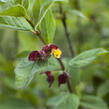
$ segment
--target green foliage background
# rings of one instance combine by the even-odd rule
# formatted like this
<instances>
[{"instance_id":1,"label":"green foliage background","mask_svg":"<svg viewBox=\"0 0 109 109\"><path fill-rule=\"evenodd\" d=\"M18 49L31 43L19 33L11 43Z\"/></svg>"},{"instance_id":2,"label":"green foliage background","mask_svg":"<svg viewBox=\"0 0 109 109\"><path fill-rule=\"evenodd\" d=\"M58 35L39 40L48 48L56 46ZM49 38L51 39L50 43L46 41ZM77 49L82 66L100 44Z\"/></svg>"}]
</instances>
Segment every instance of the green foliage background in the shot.
<instances>
[{"instance_id":1,"label":"green foliage background","mask_svg":"<svg viewBox=\"0 0 109 109\"><path fill-rule=\"evenodd\" d=\"M6 1L0 0L0 109L108 109L109 107L109 54L107 53L109 50L109 0L4 0ZM42 76L38 73L41 71L50 69L55 70L59 67L58 63L53 59L48 60L49 63L41 64L35 63L34 68L31 70L33 63L29 63L31 65L28 68L28 62L26 58L22 65L16 68L19 62L21 62L31 51L36 50L40 50L43 45L41 41L33 34L33 27L27 22L31 19L35 26L35 30L38 30L40 28L45 40L49 43L53 42L59 46L63 53L62 55L63 61L67 69L71 76L71 84L75 93L69 95L66 85L62 85L59 89L57 81L54 82L52 87L48 89L48 84L45 76ZM66 22L71 39L74 50L76 57L72 60L70 53L66 37L64 28L62 23L61 18L59 7L61 5L66 16ZM56 80L59 73L62 73L59 71L55 71L54 73ZM24 69L22 70L24 64L28 69ZM92 49L94 49L87 52L83 52ZM32 80L27 80L31 77ZM20 88L24 86L26 88ZM18 77L15 78L16 74Z\"/></svg>"}]
</instances>

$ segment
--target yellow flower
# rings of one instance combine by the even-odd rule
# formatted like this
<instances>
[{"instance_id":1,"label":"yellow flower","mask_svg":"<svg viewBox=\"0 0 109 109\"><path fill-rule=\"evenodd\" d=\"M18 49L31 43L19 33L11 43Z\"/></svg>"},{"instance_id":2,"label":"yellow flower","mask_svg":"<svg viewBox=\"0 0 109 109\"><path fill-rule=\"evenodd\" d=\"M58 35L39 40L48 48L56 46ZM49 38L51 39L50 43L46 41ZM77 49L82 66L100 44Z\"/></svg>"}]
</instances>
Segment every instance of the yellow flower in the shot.
<instances>
[{"instance_id":1,"label":"yellow flower","mask_svg":"<svg viewBox=\"0 0 109 109\"><path fill-rule=\"evenodd\" d=\"M60 58L60 57L62 53L60 49L52 49L52 53L56 58Z\"/></svg>"}]
</instances>

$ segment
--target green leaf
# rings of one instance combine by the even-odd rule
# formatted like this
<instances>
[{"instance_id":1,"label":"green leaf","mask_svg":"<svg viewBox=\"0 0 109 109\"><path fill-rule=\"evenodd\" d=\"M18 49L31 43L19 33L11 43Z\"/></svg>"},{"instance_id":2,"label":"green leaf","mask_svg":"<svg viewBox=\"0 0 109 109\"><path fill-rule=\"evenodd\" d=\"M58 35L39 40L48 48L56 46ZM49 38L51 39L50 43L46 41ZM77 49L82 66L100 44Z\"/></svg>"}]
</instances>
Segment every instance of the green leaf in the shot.
<instances>
[{"instance_id":1,"label":"green leaf","mask_svg":"<svg viewBox=\"0 0 109 109\"><path fill-rule=\"evenodd\" d=\"M70 11L72 12L72 13L84 19L88 20L88 18L81 12L77 10Z\"/></svg>"},{"instance_id":2,"label":"green leaf","mask_svg":"<svg viewBox=\"0 0 109 109\"><path fill-rule=\"evenodd\" d=\"M107 80L107 81L100 85L97 90L97 95L100 97L104 97L109 91L109 80Z\"/></svg>"},{"instance_id":3,"label":"green leaf","mask_svg":"<svg viewBox=\"0 0 109 109\"><path fill-rule=\"evenodd\" d=\"M32 105L27 102L26 102L21 99L16 98L12 97L6 97L1 101L0 102L0 109L34 109L34 107Z\"/></svg>"},{"instance_id":4,"label":"green leaf","mask_svg":"<svg viewBox=\"0 0 109 109\"><path fill-rule=\"evenodd\" d=\"M36 22L35 30L37 30L37 27L40 25L41 22L50 8L51 9L51 8L55 2L64 1L64 0L46 0L46 1L44 1L42 0L41 2L39 0L36 2L37 5L34 5L34 8L33 9L34 9L33 13L34 11L35 19L37 17L37 22ZM35 6L37 6L37 8L35 8ZM35 12L35 9L36 9L36 12ZM39 10L40 10L40 13L39 13ZM38 4L40 4L39 6ZM37 4L37 3L39 3ZM41 8L39 9L39 8Z\"/></svg>"},{"instance_id":5,"label":"green leaf","mask_svg":"<svg viewBox=\"0 0 109 109\"><path fill-rule=\"evenodd\" d=\"M16 88L22 88L27 86L33 78L33 76L35 72L33 71L32 70L34 66L34 62L30 62L26 59L25 59L21 61L18 65L15 70L16 80Z\"/></svg>"},{"instance_id":6,"label":"green leaf","mask_svg":"<svg viewBox=\"0 0 109 109\"><path fill-rule=\"evenodd\" d=\"M41 2L40 4L41 0L35 0L33 6L32 10L33 14L34 23L36 24L38 22L39 16L41 6Z\"/></svg>"},{"instance_id":7,"label":"green leaf","mask_svg":"<svg viewBox=\"0 0 109 109\"><path fill-rule=\"evenodd\" d=\"M90 109L108 109L107 104L100 98L96 96L86 95L84 96L83 97L80 103L82 107Z\"/></svg>"},{"instance_id":8,"label":"green leaf","mask_svg":"<svg viewBox=\"0 0 109 109\"><path fill-rule=\"evenodd\" d=\"M76 95L72 94L67 94L69 93L65 94L65 93L58 96L56 96L54 97L49 99L47 103L47 105L55 107L55 109L78 109L79 105L79 99Z\"/></svg>"},{"instance_id":9,"label":"green leaf","mask_svg":"<svg viewBox=\"0 0 109 109\"><path fill-rule=\"evenodd\" d=\"M0 16L0 27L5 27L19 30L30 31L32 30L32 28L28 22L22 17L17 17L19 18L8 16Z\"/></svg>"},{"instance_id":10,"label":"green leaf","mask_svg":"<svg viewBox=\"0 0 109 109\"><path fill-rule=\"evenodd\" d=\"M25 9L28 9L29 5L29 0L23 0L23 5Z\"/></svg>"},{"instance_id":11,"label":"green leaf","mask_svg":"<svg viewBox=\"0 0 109 109\"><path fill-rule=\"evenodd\" d=\"M66 108L64 109L68 108L66 109L78 109L80 102L78 96L77 96L73 94L69 94L68 99L68 101L66 103Z\"/></svg>"},{"instance_id":12,"label":"green leaf","mask_svg":"<svg viewBox=\"0 0 109 109\"><path fill-rule=\"evenodd\" d=\"M78 68L72 67L68 65L70 64L68 64L70 60L70 59L65 58L64 60L63 58L63 62L66 70L70 75L71 77L70 81L71 81L72 88L75 89L76 85L80 82L81 72L80 74L80 69Z\"/></svg>"},{"instance_id":13,"label":"green leaf","mask_svg":"<svg viewBox=\"0 0 109 109\"><path fill-rule=\"evenodd\" d=\"M21 5L22 4L22 0L3 0L1 1L0 2L0 12L2 10L6 10L6 9L14 6L20 4Z\"/></svg>"},{"instance_id":14,"label":"green leaf","mask_svg":"<svg viewBox=\"0 0 109 109\"><path fill-rule=\"evenodd\" d=\"M40 12L39 16L38 21L35 27L35 30L37 30L37 28L45 16L49 9L51 9L51 8L54 3L54 1L50 1L52 2L48 2L44 4L43 2L43 4L40 8Z\"/></svg>"},{"instance_id":15,"label":"green leaf","mask_svg":"<svg viewBox=\"0 0 109 109\"><path fill-rule=\"evenodd\" d=\"M42 35L43 35L45 40L46 40L47 43L52 43L54 36L56 26L55 21L53 17L52 13L49 9L41 23L41 29Z\"/></svg>"},{"instance_id":16,"label":"green leaf","mask_svg":"<svg viewBox=\"0 0 109 109\"><path fill-rule=\"evenodd\" d=\"M26 17L26 15L27 17L26 12L25 10L22 6L19 5L9 8L8 9L1 12L0 11L0 15L4 16L8 16L21 17Z\"/></svg>"},{"instance_id":17,"label":"green leaf","mask_svg":"<svg viewBox=\"0 0 109 109\"><path fill-rule=\"evenodd\" d=\"M22 0L8 0L8 2L6 2L7 5L12 6L19 4L22 4Z\"/></svg>"},{"instance_id":18,"label":"green leaf","mask_svg":"<svg viewBox=\"0 0 109 109\"><path fill-rule=\"evenodd\" d=\"M84 52L72 59L69 63L70 66L75 67L83 67L91 63L95 60L98 55L101 55L105 53L107 53L109 52L101 48L97 48L99 49L95 49L89 50Z\"/></svg>"},{"instance_id":19,"label":"green leaf","mask_svg":"<svg viewBox=\"0 0 109 109\"><path fill-rule=\"evenodd\" d=\"M55 59L51 57L52 58L49 58L47 62L41 62L37 61L39 62L32 62L27 60L29 59L26 58L22 60L21 61L18 65L15 70L16 78L16 87L19 88L27 87L30 82L33 78L35 73L38 72L50 71L49 70L51 71L59 69L59 63L58 65Z\"/></svg>"},{"instance_id":20,"label":"green leaf","mask_svg":"<svg viewBox=\"0 0 109 109\"><path fill-rule=\"evenodd\" d=\"M68 96L68 94L61 93L60 95L53 97L48 99L47 104L48 106L52 106L56 107L64 102L64 100L66 100ZM58 101L58 102L57 103L57 101Z\"/></svg>"},{"instance_id":21,"label":"green leaf","mask_svg":"<svg viewBox=\"0 0 109 109\"><path fill-rule=\"evenodd\" d=\"M70 73L71 79L71 84L74 89L75 89L75 88L80 81L81 73L80 74L80 69L75 68L71 67L68 68L68 73Z\"/></svg>"}]
</instances>

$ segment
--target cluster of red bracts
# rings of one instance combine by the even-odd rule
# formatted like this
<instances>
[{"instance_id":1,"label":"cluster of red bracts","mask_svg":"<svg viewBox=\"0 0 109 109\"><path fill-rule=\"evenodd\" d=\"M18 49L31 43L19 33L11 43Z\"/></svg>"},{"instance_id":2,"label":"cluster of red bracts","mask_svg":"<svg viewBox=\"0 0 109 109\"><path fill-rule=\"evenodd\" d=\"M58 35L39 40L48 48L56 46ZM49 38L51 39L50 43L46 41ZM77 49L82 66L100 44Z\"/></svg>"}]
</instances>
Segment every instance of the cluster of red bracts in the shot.
<instances>
[{"instance_id":1,"label":"cluster of red bracts","mask_svg":"<svg viewBox=\"0 0 109 109\"><path fill-rule=\"evenodd\" d=\"M58 76L58 83L59 87L61 84L65 84L67 81L68 80L70 79L70 75L66 72L64 72ZM52 72L51 71L47 71L45 72L41 72L41 74L46 74L48 83L49 83L49 87L51 87L51 86L54 81L54 77Z\"/></svg>"},{"instance_id":2,"label":"cluster of red bracts","mask_svg":"<svg viewBox=\"0 0 109 109\"><path fill-rule=\"evenodd\" d=\"M59 50L58 46L57 46L53 44L49 45L47 45L43 47L40 51L32 51L29 56L28 59L30 61L38 61L39 60L46 61L46 60L51 54L52 53L55 57L56 58L60 58L61 53L63 53ZM66 72L64 72L58 76L58 83L59 87L61 84L65 84L70 77L68 73ZM51 71L47 71L45 72L41 72L41 74L46 74L48 83L49 83L49 87L51 87L51 86L54 81L54 77Z\"/></svg>"},{"instance_id":3,"label":"cluster of red bracts","mask_svg":"<svg viewBox=\"0 0 109 109\"><path fill-rule=\"evenodd\" d=\"M37 51L32 51L29 56L29 58L28 56L29 61L36 61L40 59L44 61L46 61L46 58L49 57L53 49L57 49L58 47L56 45L52 44L51 45L47 45L44 47L39 51L35 50Z\"/></svg>"}]
</instances>

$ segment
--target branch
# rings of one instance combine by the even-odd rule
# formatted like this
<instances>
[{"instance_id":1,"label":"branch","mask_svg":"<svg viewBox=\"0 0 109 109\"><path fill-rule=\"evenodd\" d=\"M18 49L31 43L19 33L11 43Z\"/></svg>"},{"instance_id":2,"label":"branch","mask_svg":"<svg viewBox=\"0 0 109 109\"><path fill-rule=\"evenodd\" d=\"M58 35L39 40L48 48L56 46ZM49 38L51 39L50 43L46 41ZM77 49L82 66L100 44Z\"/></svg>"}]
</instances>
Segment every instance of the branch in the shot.
<instances>
[{"instance_id":1,"label":"branch","mask_svg":"<svg viewBox=\"0 0 109 109\"><path fill-rule=\"evenodd\" d=\"M73 92L69 79L67 81L67 86L70 93L74 93ZM63 71L65 71L65 68L63 63L61 59L59 58L56 59L58 60Z\"/></svg>"},{"instance_id":2,"label":"branch","mask_svg":"<svg viewBox=\"0 0 109 109\"><path fill-rule=\"evenodd\" d=\"M68 41L69 49L73 58L75 55L74 51L71 40L70 35L68 31L67 25L66 22L66 14L64 13L63 15L63 10L60 4L60 13L62 16L62 18L61 18L64 28L67 40Z\"/></svg>"},{"instance_id":3,"label":"branch","mask_svg":"<svg viewBox=\"0 0 109 109\"><path fill-rule=\"evenodd\" d=\"M29 18L25 17L25 18L27 21L33 28L34 30L34 26L35 27L33 23Z\"/></svg>"},{"instance_id":4,"label":"branch","mask_svg":"<svg viewBox=\"0 0 109 109\"><path fill-rule=\"evenodd\" d=\"M40 31L38 32L39 31L33 33L35 34L35 35L39 37L39 38L42 42L45 46L47 44L43 38L43 37Z\"/></svg>"}]
</instances>

